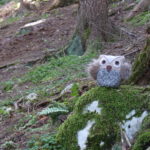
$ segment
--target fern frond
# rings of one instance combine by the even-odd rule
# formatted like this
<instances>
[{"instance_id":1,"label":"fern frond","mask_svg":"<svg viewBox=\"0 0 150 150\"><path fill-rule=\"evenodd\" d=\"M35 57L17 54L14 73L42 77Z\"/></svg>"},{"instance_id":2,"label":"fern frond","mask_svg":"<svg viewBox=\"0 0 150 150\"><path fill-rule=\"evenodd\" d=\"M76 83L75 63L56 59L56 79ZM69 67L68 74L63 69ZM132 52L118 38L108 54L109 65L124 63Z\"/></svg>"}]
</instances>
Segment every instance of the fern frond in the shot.
<instances>
[{"instance_id":1,"label":"fern frond","mask_svg":"<svg viewBox=\"0 0 150 150\"><path fill-rule=\"evenodd\" d=\"M58 107L53 107L49 108L46 108L37 114L42 115L47 115L60 113L60 114L64 113L68 113L70 111L66 108Z\"/></svg>"}]
</instances>

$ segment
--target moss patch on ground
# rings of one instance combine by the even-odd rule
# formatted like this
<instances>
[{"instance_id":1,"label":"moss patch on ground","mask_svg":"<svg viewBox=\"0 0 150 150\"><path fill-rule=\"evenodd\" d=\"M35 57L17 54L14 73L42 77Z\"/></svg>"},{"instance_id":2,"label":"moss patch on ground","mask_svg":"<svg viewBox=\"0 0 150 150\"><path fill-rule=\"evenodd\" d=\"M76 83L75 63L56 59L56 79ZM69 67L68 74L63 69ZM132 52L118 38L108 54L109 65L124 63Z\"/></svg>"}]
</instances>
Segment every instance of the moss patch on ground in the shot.
<instances>
[{"instance_id":1,"label":"moss patch on ground","mask_svg":"<svg viewBox=\"0 0 150 150\"><path fill-rule=\"evenodd\" d=\"M81 78L86 76L86 74L84 70L85 66L95 55L96 54L90 54L92 55L80 56L67 56L61 57L57 59L52 58L49 62L39 66L34 69L33 69L26 74L21 80L21 83L28 82L36 83L45 82L52 80L55 80L55 85L57 85L56 81L57 82L61 82L57 84L62 84L63 81L68 81L77 78Z\"/></svg>"},{"instance_id":2,"label":"moss patch on ground","mask_svg":"<svg viewBox=\"0 0 150 150\"><path fill-rule=\"evenodd\" d=\"M150 11L145 11L147 12L143 12L141 13L129 20L130 23L135 26L140 26L145 24L149 22L150 22Z\"/></svg>"},{"instance_id":3,"label":"moss patch on ground","mask_svg":"<svg viewBox=\"0 0 150 150\"><path fill-rule=\"evenodd\" d=\"M126 115L134 109L136 113L135 116L140 116L144 110L148 110L148 102L149 98L144 94L142 94L142 88L138 88L129 86L124 86L119 89L114 89L97 87L92 89L81 97L78 100L75 106L75 109L73 113L65 122L62 126L60 126L57 136L57 138L62 145L68 150L69 149L74 150L78 150L80 149L78 145L77 136L78 131L82 130L86 125L89 120L94 120L95 122L94 126L92 127L90 131L90 135L88 136L86 146L87 146L86 150L94 150L98 149L100 150L111 149L114 144L120 140L120 129L119 124L126 120ZM83 113L85 108L88 104L90 104L94 101L98 101L99 103L99 108L101 108L101 114L95 113L96 112L91 112ZM101 145L100 144L101 142L105 143Z\"/></svg>"}]
</instances>

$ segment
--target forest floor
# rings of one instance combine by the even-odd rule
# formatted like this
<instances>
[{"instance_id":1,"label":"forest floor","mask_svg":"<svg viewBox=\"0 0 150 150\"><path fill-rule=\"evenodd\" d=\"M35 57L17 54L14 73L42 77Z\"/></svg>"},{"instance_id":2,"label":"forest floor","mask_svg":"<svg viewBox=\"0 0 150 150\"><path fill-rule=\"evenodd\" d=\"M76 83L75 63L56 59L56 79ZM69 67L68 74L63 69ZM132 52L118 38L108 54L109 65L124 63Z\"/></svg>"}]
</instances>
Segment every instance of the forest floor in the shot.
<instances>
[{"instance_id":1,"label":"forest floor","mask_svg":"<svg viewBox=\"0 0 150 150\"><path fill-rule=\"evenodd\" d=\"M89 84L89 80L86 75L84 69L86 65L94 56L84 56L80 57L74 56L67 56L63 58L56 58L59 56L55 55L52 59L52 55L61 51L71 38L74 32L76 25L76 17L78 5L77 4L53 10L45 14L34 12L27 13L19 16L15 16L15 11L11 9L12 3L7 3L7 7L8 9L5 14L6 5L0 7L0 84L0 145L5 144L10 141L13 141L16 145L17 149L22 149L27 148L27 144L31 139L33 137L38 137L38 136L48 132L53 132L65 118L65 115L59 117L56 123L52 123L52 118L45 116L38 116L37 113L50 104L59 103L64 103L64 99L75 97L71 95L62 96L61 91L68 85L72 83L82 83L79 87L79 96L86 91L92 86L94 86L93 82ZM145 28L146 30L146 24L149 20L144 21L136 19L129 22L124 21L125 16L129 13L131 9L127 9L128 3L124 3L120 4L116 4L111 6L110 10L114 12L110 17L117 28L121 30L117 42L103 43L102 49L97 53L101 53L117 55L126 55L132 63L137 54L143 49L145 43L146 35ZM27 24L41 20L44 21L29 30L22 30L22 27ZM37 96L34 101L28 99L27 96L31 94L31 93ZM48 74L52 73L52 75Z\"/></svg>"}]
</instances>

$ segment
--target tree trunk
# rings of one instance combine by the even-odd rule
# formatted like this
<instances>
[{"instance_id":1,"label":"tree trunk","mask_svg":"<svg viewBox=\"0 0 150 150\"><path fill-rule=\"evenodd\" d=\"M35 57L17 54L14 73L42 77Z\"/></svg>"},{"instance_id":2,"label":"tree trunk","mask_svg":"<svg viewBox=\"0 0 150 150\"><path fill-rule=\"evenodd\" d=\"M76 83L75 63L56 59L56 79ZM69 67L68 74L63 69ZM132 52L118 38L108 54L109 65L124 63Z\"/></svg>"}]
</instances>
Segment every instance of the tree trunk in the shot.
<instances>
[{"instance_id":1,"label":"tree trunk","mask_svg":"<svg viewBox=\"0 0 150 150\"><path fill-rule=\"evenodd\" d=\"M50 11L51 10L59 7L63 7L74 3L76 3L80 0L53 0L52 4L50 6L46 11Z\"/></svg>"},{"instance_id":2,"label":"tree trunk","mask_svg":"<svg viewBox=\"0 0 150 150\"><path fill-rule=\"evenodd\" d=\"M133 66L133 73L129 81L130 83L137 84L145 85L150 84L150 36L147 40L146 45L143 51L141 51L141 52L138 57L137 57Z\"/></svg>"},{"instance_id":3,"label":"tree trunk","mask_svg":"<svg viewBox=\"0 0 150 150\"><path fill-rule=\"evenodd\" d=\"M129 20L139 13L144 11L148 10L148 9L150 5L150 0L141 0L133 9L126 18L128 20Z\"/></svg>"},{"instance_id":4,"label":"tree trunk","mask_svg":"<svg viewBox=\"0 0 150 150\"><path fill-rule=\"evenodd\" d=\"M68 48L67 49L67 53L69 54L73 54L82 55L85 51L86 50L89 43L94 41L98 41L96 42L100 43L100 41L111 41L114 37L113 38L114 31L113 27L108 17L108 0L80 0L79 3L79 8L78 12L77 25L75 33L71 42Z\"/></svg>"}]
</instances>

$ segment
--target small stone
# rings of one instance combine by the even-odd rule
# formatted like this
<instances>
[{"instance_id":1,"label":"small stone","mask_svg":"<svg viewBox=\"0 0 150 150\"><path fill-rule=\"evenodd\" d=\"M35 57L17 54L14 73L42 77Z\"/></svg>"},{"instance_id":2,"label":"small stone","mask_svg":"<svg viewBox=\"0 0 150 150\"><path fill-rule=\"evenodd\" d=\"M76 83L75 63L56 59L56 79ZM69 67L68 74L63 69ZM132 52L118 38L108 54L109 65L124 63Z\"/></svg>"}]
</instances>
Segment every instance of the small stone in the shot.
<instances>
[{"instance_id":1,"label":"small stone","mask_svg":"<svg viewBox=\"0 0 150 150\"><path fill-rule=\"evenodd\" d=\"M30 93L30 94L26 96L27 101L28 100L32 100L30 101L37 99L38 95L35 93Z\"/></svg>"},{"instance_id":2,"label":"small stone","mask_svg":"<svg viewBox=\"0 0 150 150\"><path fill-rule=\"evenodd\" d=\"M68 85L67 85L63 91L62 89L61 95L64 95L66 93L71 93L71 88L73 87L73 83L72 83Z\"/></svg>"}]
</instances>

